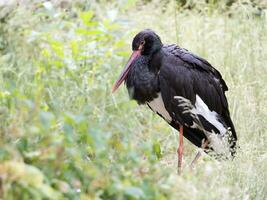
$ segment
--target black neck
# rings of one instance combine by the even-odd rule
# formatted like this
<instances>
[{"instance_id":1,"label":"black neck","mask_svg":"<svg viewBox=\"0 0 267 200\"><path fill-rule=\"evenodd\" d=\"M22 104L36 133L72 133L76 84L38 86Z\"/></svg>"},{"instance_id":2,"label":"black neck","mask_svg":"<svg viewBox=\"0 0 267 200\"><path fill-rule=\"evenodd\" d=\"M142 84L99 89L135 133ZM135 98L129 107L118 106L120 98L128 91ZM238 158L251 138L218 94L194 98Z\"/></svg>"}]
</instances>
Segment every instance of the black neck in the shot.
<instances>
[{"instance_id":1,"label":"black neck","mask_svg":"<svg viewBox=\"0 0 267 200\"><path fill-rule=\"evenodd\" d=\"M157 97L157 94L159 91L158 70L159 72L161 61L157 51L153 56L141 56L135 60L127 76L125 81L128 91L130 98L135 99L139 104L143 104L152 100Z\"/></svg>"}]
</instances>

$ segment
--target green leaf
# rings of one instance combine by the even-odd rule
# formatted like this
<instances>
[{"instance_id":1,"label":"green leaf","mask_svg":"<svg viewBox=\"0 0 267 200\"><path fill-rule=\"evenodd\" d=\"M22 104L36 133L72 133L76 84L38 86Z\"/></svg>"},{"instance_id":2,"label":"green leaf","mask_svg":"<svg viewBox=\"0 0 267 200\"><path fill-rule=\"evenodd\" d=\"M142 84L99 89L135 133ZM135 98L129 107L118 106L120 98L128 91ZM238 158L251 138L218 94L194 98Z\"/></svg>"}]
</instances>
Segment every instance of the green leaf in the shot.
<instances>
[{"instance_id":1,"label":"green leaf","mask_svg":"<svg viewBox=\"0 0 267 200\"><path fill-rule=\"evenodd\" d=\"M139 199L143 197L144 197L144 193L141 188L136 187L132 186L128 187L124 190L124 191L126 195L135 199Z\"/></svg>"},{"instance_id":2,"label":"green leaf","mask_svg":"<svg viewBox=\"0 0 267 200\"><path fill-rule=\"evenodd\" d=\"M82 22L86 25L91 25L90 22L94 14L93 11L90 10L86 12L81 12L79 15L82 20Z\"/></svg>"},{"instance_id":3,"label":"green leaf","mask_svg":"<svg viewBox=\"0 0 267 200\"><path fill-rule=\"evenodd\" d=\"M41 124L45 129L49 129L51 125L52 121L52 119L53 121L55 117L51 112L41 111L39 115L39 117Z\"/></svg>"},{"instance_id":4,"label":"green leaf","mask_svg":"<svg viewBox=\"0 0 267 200\"><path fill-rule=\"evenodd\" d=\"M102 34L103 32L100 30L94 29L96 30L89 30L81 28L77 28L79 29L76 29L76 33L82 35L90 36L94 36Z\"/></svg>"},{"instance_id":5,"label":"green leaf","mask_svg":"<svg viewBox=\"0 0 267 200\"><path fill-rule=\"evenodd\" d=\"M153 150L159 160L162 156L162 154L160 144L157 140L156 142L153 143Z\"/></svg>"}]
</instances>

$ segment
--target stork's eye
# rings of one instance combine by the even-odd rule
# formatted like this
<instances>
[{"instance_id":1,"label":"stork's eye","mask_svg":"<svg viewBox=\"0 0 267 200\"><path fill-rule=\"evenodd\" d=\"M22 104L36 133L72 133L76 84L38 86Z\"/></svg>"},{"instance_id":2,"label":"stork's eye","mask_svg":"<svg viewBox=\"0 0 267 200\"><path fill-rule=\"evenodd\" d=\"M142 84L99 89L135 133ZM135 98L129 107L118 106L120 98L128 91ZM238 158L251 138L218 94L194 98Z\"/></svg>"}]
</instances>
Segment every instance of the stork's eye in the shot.
<instances>
[{"instance_id":1,"label":"stork's eye","mask_svg":"<svg viewBox=\"0 0 267 200\"><path fill-rule=\"evenodd\" d=\"M144 46L145 42L143 39L140 43L139 48L138 46L138 50L142 50Z\"/></svg>"},{"instance_id":2,"label":"stork's eye","mask_svg":"<svg viewBox=\"0 0 267 200\"><path fill-rule=\"evenodd\" d=\"M145 43L145 41L143 39L140 44L141 45L143 46Z\"/></svg>"}]
</instances>

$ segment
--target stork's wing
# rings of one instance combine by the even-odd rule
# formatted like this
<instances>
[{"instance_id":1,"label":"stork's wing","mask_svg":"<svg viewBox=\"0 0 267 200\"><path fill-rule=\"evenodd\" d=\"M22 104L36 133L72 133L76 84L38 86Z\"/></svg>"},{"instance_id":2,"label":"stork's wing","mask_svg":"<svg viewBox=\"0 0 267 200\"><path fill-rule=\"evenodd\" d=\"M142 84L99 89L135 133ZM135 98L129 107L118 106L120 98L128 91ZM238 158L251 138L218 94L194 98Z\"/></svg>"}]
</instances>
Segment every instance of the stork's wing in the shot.
<instances>
[{"instance_id":1,"label":"stork's wing","mask_svg":"<svg viewBox=\"0 0 267 200\"><path fill-rule=\"evenodd\" d=\"M167 46L164 46L163 49L165 56L162 62L159 76L160 82L160 88L165 106L168 111L178 123L187 125L187 126L192 128L196 126L198 122L206 131L220 134L224 134L227 128L230 127L235 139L236 137L235 130L229 114L227 99L226 100L225 92L228 88L220 73L205 60L175 45L171 45ZM196 116L197 120L193 118Z\"/></svg>"},{"instance_id":2,"label":"stork's wing","mask_svg":"<svg viewBox=\"0 0 267 200\"><path fill-rule=\"evenodd\" d=\"M223 91L227 91L229 89L228 88L219 71L214 68L208 61L188 51L187 49L181 48L178 46L174 44L170 45L165 45L163 48L164 51L184 61L185 65L186 66L190 68L196 68L201 71L204 71L208 73L213 75L213 77L223 90Z\"/></svg>"}]
</instances>

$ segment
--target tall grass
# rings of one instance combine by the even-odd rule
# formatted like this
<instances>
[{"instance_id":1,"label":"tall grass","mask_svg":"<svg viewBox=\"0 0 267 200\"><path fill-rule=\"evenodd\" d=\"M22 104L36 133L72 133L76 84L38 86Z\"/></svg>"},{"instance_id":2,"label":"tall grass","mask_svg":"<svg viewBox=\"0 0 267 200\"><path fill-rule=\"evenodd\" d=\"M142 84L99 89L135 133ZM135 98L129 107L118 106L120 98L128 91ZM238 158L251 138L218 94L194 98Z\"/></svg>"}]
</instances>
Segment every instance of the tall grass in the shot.
<instances>
[{"instance_id":1,"label":"tall grass","mask_svg":"<svg viewBox=\"0 0 267 200\"><path fill-rule=\"evenodd\" d=\"M155 1L144 4L140 2L133 4L120 1L107 4L76 2L62 5L35 3L22 6L1 8L0 45L0 113L1 120L0 137L0 198L5 199L195 199L267 199L266 113L267 87L267 18L265 9L260 11L250 4L235 3L226 11L214 8L202 1L192 10L177 8L174 2L163 2ZM221 72L229 87L227 94L232 118L236 127L240 148L234 161L217 162L205 154L191 173L187 166L193 158L197 150L192 144L186 141L185 148L184 173L179 177L176 173L177 156L176 151L178 140L177 131L172 129L161 119L144 106L139 106L134 102L128 100L126 89L121 89L115 94L111 94L111 87L121 70L131 50L130 44L133 36L143 28L152 28L159 34L164 43L175 43L205 58Z\"/></svg>"}]
</instances>

